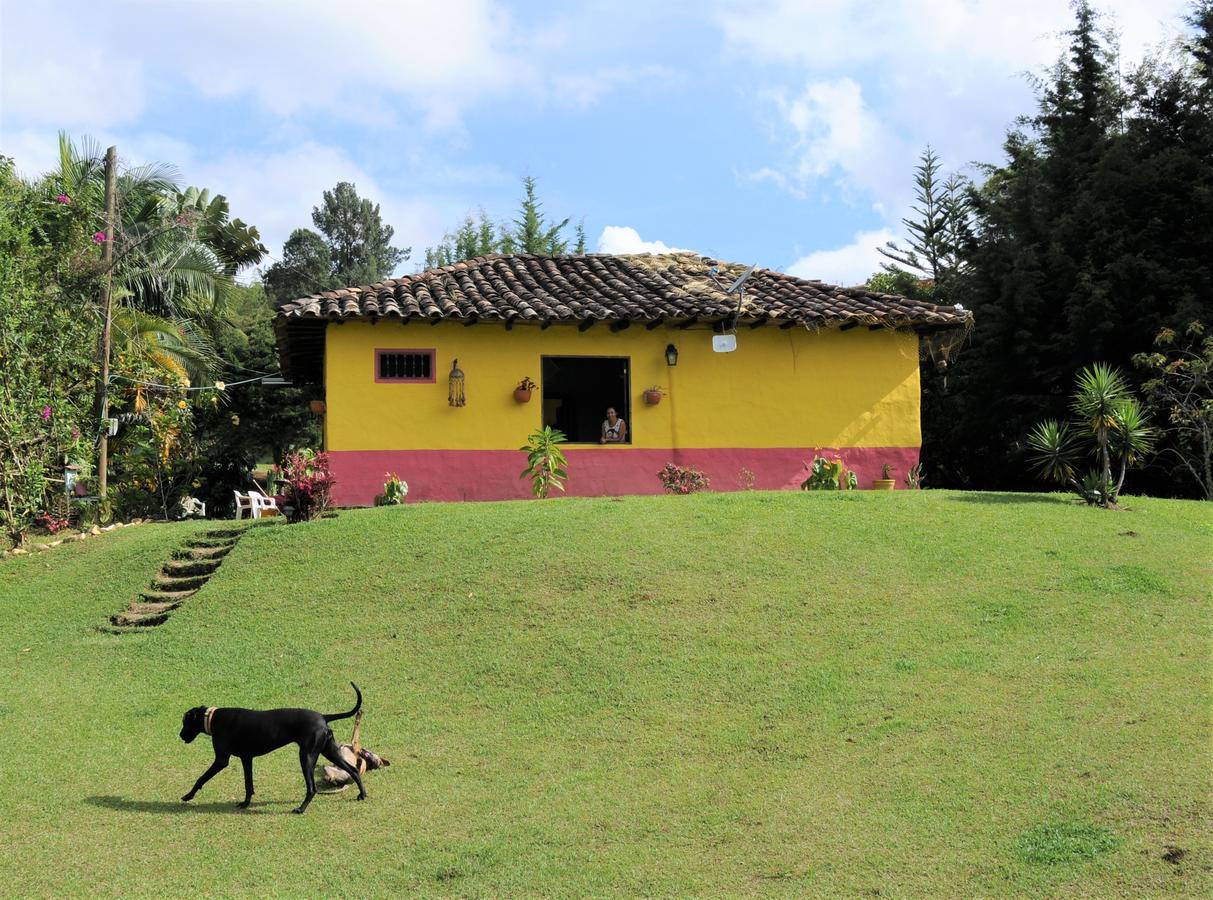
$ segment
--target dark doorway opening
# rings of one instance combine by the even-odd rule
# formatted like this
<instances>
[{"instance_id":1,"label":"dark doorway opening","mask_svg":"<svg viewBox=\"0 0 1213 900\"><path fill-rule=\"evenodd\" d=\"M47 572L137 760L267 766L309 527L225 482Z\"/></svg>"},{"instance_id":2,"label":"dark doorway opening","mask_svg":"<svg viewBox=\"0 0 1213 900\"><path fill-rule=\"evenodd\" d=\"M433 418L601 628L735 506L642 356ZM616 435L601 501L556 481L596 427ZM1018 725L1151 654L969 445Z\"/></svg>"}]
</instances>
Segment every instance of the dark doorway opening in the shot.
<instances>
[{"instance_id":1,"label":"dark doorway opening","mask_svg":"<svg viewBox=\"0 0 1213 900\"><path fill-rule=\"evenodd\" d=\"M608 407L614 407L619 417L627 422L627 443L631 443L631 434L629 359L625 357L549 357L542 357L543 423L563 432L571 443L600 443L601 427Z\"/></svg>"}]
</instances>

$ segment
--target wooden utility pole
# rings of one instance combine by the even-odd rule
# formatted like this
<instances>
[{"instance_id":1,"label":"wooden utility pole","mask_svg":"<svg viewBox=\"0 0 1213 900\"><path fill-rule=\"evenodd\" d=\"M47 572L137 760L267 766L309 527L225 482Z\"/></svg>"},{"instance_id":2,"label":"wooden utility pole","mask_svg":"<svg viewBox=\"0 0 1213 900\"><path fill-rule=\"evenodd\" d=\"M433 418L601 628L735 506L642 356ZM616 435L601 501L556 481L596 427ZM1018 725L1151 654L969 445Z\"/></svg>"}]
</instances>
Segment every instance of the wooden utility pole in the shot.
<instances>
[{"instance_id":1,"label":"wooden utility pole","mask_svg":"<svg viewBox=\"0 0 1213 900\"><path fill-rule=\"evenodd\" d=\"M112 278L114 227L116 212L116 185L117 151L115 145L106 150L105 165L105 220L103 254L104 276L101 299L103 322L99 344L100 378L97 394L98 417L101 430L98 446L98 494L101 500L106 500L108 487L108 422L108 392L112 319Z\"/></svg>"}]
</instances>

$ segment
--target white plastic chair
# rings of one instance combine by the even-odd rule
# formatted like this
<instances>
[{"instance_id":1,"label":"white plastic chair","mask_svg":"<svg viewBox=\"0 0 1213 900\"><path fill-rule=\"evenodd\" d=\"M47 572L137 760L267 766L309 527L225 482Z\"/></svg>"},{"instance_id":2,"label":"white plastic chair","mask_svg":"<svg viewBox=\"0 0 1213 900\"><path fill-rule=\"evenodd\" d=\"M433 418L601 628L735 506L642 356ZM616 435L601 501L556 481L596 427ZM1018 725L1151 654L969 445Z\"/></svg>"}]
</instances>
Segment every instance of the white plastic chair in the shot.
<instances>
[{"instance_id":1,"label":"white plastic chair","mask_svg":"<svg viewBox=\"0 0 1213 900\"><path fill-rule=\"evenodd\" d=\"M248 495L251 505L251 517L255 519L261 519L263 512L272 510L276 514L280 512L276 504L275 499L255 490L250 490Z\"/></svg>"},{"instance_id":2,"label":"white plastic chair","mask_svg":"<svg viewBox=\"0 0 1213 900\"><path fill-rule=\"evenodd\" d=\"M238 491L234 491L236 508L236 514L235 518L238 520L243 518L243 512L247 510L250 518L258 518L251 494L243 494Z\"/></svg>"}]
</instances>

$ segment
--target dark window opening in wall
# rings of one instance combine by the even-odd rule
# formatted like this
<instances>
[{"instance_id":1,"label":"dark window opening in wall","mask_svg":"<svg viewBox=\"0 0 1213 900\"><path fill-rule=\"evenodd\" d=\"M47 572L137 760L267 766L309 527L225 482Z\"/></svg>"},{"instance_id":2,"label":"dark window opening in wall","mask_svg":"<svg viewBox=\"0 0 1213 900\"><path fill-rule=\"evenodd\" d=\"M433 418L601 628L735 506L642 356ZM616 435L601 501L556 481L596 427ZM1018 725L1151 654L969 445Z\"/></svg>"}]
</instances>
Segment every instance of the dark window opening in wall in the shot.
<instances>
[{"instance_id":1,"label":"dark window opening in wall","mask_svg":"<svg viewBox=\"0 0 1213 900\"><path fill-rule=\"evenodd\" d=\"M376 353L375 382L418 382L431 383L435 382L434 367L434 349L417 350L379 349Z\"/></svg>"},{"instance_id":2,"label":"dark window opening in wall","mask_svg":"<svg viewBox=\"0 0 1213 900\"><path fill-rule=\"evenodd\" d=\"M632 443L632 425L630 409L630 391L629 359L625 357L561 357L550 356L542 358L543 423L563 432L571 443L600 443L602 425L608 407L613 407L619 417L627 423L626 443Z\"/></svg>"}]
</instances>

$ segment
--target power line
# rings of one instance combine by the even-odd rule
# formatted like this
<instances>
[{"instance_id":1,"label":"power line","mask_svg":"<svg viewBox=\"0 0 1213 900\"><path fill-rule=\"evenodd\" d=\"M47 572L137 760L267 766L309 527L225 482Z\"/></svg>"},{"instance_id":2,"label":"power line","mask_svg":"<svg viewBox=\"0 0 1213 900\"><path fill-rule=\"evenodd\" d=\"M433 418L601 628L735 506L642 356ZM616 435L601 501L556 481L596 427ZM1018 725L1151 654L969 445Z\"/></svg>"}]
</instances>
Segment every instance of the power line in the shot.
<instances>
[{"instance_id":1,"label":"power line","mask_svg":"<svg viewBox=\"0 0 1213 900\"><path fill-rule=\"evenodd\" d=\"M176 391L181 390L188 392L219 390L216 385L182 387L143 381L119 375L111 375L111 380L120 380L130 383L144 386ZM223 391L228 388L256 382L261 382L271 378L280 378L282 373L278 372L231 383L224 383Z\"/></svg>"}]
</instances>

